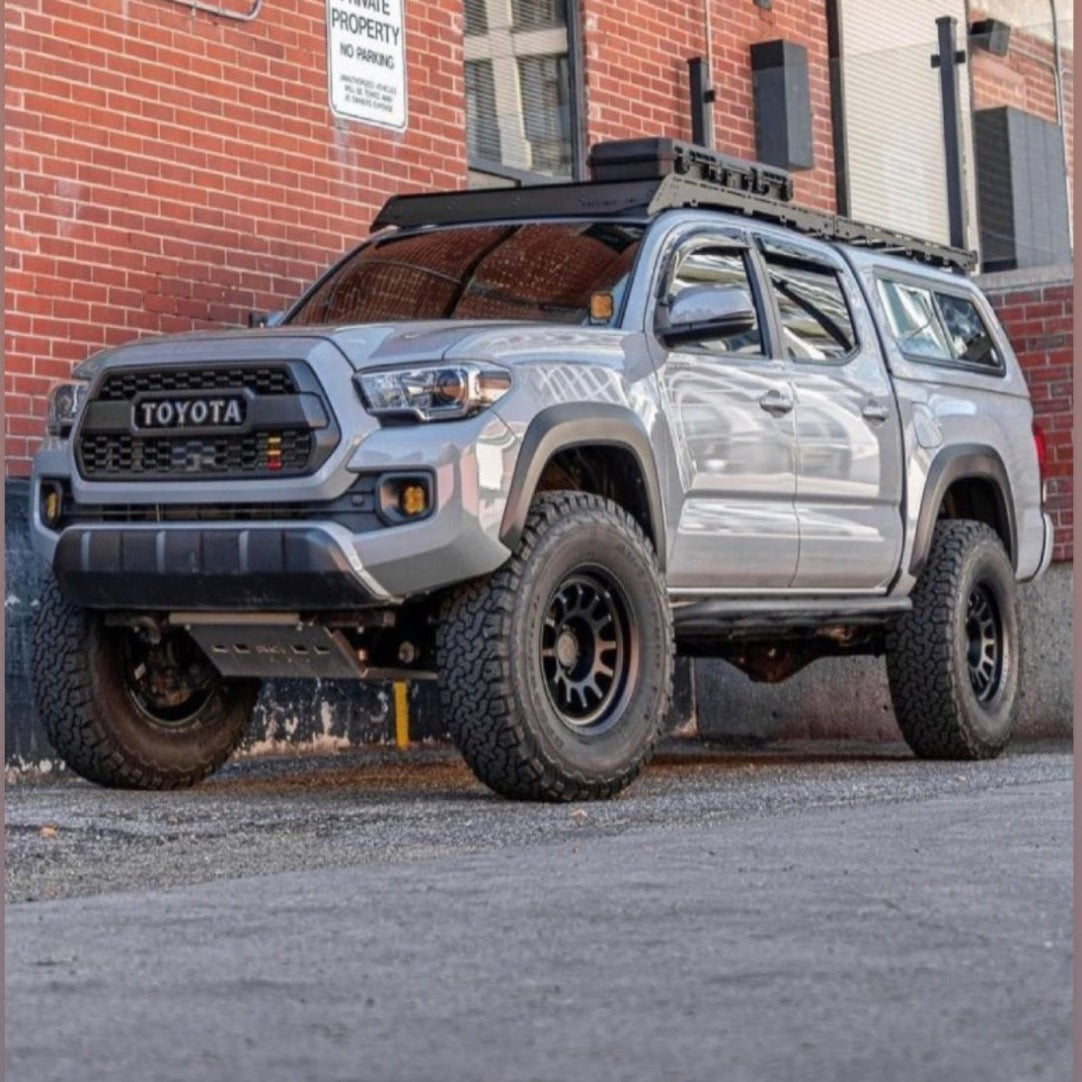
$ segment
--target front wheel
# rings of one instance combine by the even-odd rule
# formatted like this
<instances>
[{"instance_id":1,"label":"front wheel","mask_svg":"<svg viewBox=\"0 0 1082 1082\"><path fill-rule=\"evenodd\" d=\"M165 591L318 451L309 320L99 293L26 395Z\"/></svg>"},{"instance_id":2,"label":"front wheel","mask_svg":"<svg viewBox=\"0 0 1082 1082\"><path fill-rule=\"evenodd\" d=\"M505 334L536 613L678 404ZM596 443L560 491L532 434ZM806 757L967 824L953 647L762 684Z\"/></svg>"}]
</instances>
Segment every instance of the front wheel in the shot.
<instances>
[{"instance_id":1,"label":"front wheel","mask_svg":"<svg viewBox=\"0 0 1082 1082\"><path fill-rule=\"evenodd\" d=\"M530 511L520 544L510 562L488 579L461 588L444 605L437 637L441 701L451 735L475 774L492 789L509 798L538 800L579 800L612 796L631 782L648 760L664 726L671 697L673 637L670 609L654 551L634 519L611 501L583 492L553 492L540 495Z\"/></svg>"},{"instance_id":2,"label":"front wheel","mask_svg":"<svg viewBox=\"0 0 1082 1082\"><path fill-rule=\"evenodd\" d=\"M941 759L978 759L996 756L1008 743L1018 710L1021 660L1017 590L1013 569L998 535L984 523L962 519L941 521L935 528L928 557L912 595L913 609L897 621L887 638L887 672L896 717L907 743L919 757Z\"/></svg>"},{"instance_id":3,"label":"front wheel","mask_svg":"<svg viewBox=\"0 0 1082 1082\"><path fill-rule=\"evenodd\" d=\"M107 626L101 614L73 605L64 598L55 581L50 580L41 599L33 629L31 675L38 715L52 745L67 765L87 780L113 788L166 789L194 785L220 766L245 737L259 687L258 680L224 680L186 633L169 628L156 644L144 639L130 628Z\"/></svg>"}]
</instances>

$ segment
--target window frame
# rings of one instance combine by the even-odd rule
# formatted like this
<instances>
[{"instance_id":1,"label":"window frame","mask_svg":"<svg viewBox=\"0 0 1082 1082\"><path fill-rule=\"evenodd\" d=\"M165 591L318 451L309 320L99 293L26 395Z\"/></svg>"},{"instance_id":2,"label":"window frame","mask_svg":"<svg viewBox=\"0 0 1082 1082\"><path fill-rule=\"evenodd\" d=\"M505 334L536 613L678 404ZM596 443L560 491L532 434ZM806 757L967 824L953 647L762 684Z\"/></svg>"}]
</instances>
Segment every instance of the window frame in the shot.
<instances>
[{"instance_id":1,"label":"window frame","mask_svg":"<svg viewBox=\"0 0 1082 1082\"><path fill-rule=\"evenodd\" d=\"M746 361L777 363L779 359L774 356L775 331L764 301L761 269L756 263L754 250L746 234L737 228L725 226L711 227L703 225L694 227L674 238L664 256L658 262L657 280L652 290L653 303L650 313L649 330L667 352L687 352L736 363ZM742 254L752 301L755 307L762 346L761 354L733 353L710 348L709 342L682 341L676 348L665 345L657 335L657 321L658 309L670 293L678 261L695 251L704 248L728 249Z\"/></svg>"},{"instance_id":2,"label":"window frame","mask_svg":"<svg viewBox=\"0 0 1082 1082\"><path fill-rule=\"evenodd\" d=\"M890 270L876 269L873 275L875 283L876 302L883 311L884 331L900 355L910 363L978 374L1003 379L1008 373L1005 353L982 305L983 297L963 288L953 287L948 283L931 282L917 275L908 275ZM905 351L900 343L892 324L880 291L881 283L905 285L910 288L923 290L929 294L934 314L945 341L950 345L953 340L938 300L938 294L964 300L972 305L996 351L997 363L993 365L969 361L952 356L948 358L928 357Z\"/></svg>"}]
</instances>

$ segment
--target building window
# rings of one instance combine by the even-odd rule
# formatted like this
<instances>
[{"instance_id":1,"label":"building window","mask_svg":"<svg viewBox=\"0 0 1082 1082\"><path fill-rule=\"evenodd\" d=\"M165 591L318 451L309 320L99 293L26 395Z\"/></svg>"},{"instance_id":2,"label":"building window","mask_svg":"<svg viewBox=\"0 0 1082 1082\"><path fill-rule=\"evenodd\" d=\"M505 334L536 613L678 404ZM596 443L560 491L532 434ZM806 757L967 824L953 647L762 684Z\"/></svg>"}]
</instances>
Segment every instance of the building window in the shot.
<instances>
[{"instance_id":1,"label":"building window","mask_svg":"<svg viewBox=\"0 0 1082 1082\"><path fill-rule=\"evenodd\" d=\"M567 55L559 56L530 56L519 59L519 71L522 101L529 104L524 110L523 119L525 136L529 146L532 166L539 171L556 175L570 176L572 171L571 158L571 112L569 67Z\"/></svg>"},{"instance_id":2,"label":"building window","mask_svg":"<svg viewBox=\"0 0 1082 1082\"><path fill-rule=\"evenodd\" d=\"M576 15L574 0L468 0L465 7L465 61L469 165L472 184L521 183L566 179L580 175L579 119L581 95L578 85L574 27Z\"/></svg>"}]
</instances>

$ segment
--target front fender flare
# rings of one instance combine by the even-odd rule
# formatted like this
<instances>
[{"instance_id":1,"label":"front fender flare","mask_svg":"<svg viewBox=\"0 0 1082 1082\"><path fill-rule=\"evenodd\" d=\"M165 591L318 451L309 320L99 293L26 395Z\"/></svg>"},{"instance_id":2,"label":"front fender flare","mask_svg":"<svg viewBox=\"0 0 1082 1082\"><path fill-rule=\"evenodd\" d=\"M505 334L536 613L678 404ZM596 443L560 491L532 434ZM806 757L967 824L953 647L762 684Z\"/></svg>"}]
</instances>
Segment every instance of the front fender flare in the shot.
<instances>
[{"instance_id":1,"label":"front fender flare","mask_svg":"<svg viewBox=\"0 0 1082 1082\"><path fill-rule=\"evenodd\" d=\"M666 555L663 506L651 441L640 419L626 408L607 403L567 403L548 407L537 414L526 429L516 463L500 530L500 541L512 550L520 539L534 494L544 468L556 453L577 446L610 446L625 449L633 455L638 465L645 489L653 542L661 570L665 571Z\"/></svg>"}]
</instances>

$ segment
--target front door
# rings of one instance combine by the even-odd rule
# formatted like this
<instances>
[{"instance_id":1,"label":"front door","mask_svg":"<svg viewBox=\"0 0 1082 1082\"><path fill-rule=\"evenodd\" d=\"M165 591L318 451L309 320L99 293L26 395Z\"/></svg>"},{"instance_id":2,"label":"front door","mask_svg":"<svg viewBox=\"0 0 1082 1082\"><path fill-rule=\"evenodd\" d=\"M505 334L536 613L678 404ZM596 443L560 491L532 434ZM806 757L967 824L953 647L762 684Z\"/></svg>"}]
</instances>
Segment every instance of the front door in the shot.
<instances>
[{"instance_id":1,"label":"front door","mask_svg":"<svg viewBox=\"0 0 1082 1082\"><path fill-rule=\"evenodd\" d=\"M792 390L786 361L771 357L748 248L737 237L699 231L678 246L667 269L660 305L670 305L681 290L712 283L747 289L759 312L754 327L726 337L708 336L667 348L658 340L658 349L665 351L659 367L661 389L672 425L684 498L670 551L667 575L670 590L677 594L704 590L755 593L788 587L796 570L798 542L795 508L795 437Z\"/></svg>"}]
</instances>

